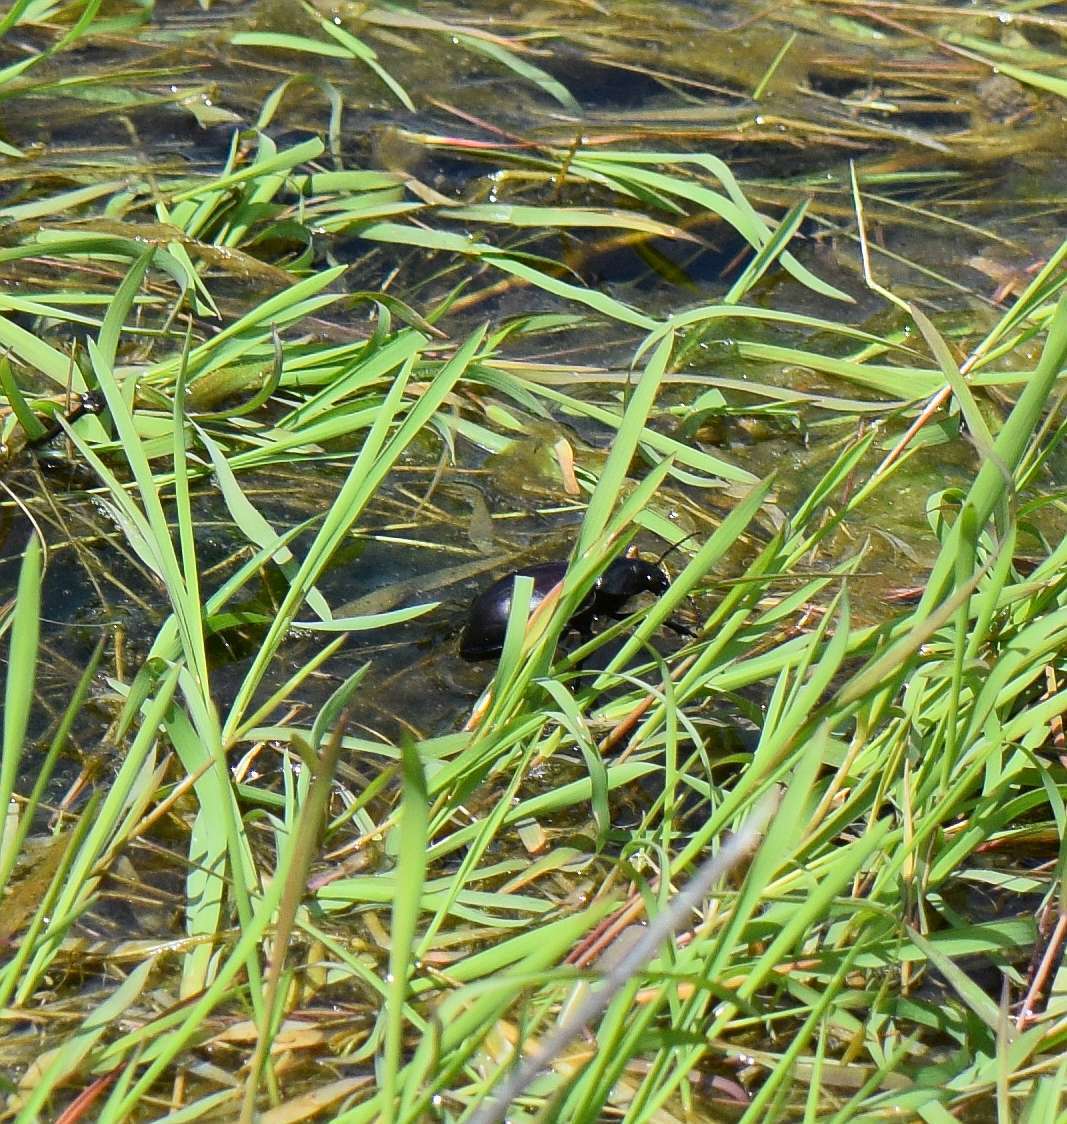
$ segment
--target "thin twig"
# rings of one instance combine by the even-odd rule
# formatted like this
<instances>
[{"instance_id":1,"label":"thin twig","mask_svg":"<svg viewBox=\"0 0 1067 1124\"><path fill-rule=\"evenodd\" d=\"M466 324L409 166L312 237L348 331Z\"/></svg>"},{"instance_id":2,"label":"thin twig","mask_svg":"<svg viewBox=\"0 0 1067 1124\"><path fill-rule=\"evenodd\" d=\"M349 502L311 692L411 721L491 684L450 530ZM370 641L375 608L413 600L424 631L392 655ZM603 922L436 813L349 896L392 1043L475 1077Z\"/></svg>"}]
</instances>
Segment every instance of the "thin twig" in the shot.
<instances>
[{"instance_id":1,"label":"thin twig","mask_svg":"<svg viewBox=\"0 0 1067 1124\"><path fill-rule=\"evenodd\" d=\"M541 1048L518 1065L501 1085L471 1116L468 1124L497 1124L504 1119L509 1106L568 1045L591 1023L602 1014L614 997L659 951L664 941L670 937L717 883L736 866L750 856L754 845L768 823L776 802L769 796L761 802L734 836L724 843L718 853L705 861L667 907L653 919L642 936L605 976L600 987L592 991L541 1044Z\"/></svg>"}]
</instances>

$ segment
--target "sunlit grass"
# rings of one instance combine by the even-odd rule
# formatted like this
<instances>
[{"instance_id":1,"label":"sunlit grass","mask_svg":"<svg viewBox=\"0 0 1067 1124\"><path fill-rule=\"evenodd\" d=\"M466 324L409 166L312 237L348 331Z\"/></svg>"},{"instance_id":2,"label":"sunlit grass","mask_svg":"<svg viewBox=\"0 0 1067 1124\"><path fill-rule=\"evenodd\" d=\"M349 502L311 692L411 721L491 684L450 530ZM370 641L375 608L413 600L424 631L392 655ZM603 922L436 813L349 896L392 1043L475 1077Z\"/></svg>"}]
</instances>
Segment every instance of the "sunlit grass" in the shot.
<instances>
[{"instance_id":1,"label":"sunlit grass","mask_svg":"<svg viewBox=\"0 0 1067 1124\"><path fill-rule=\"evenodd\" d=\"M402 141L433 155L465 154L507 173L505 199L448 198L417 171L345 166L340 95L325 77L313 85L332 107L326 139L274 140L267 132L300 76L289 75L216 169L169 169L57 191L44 176L0 212L11 225L0 262L19 281L0 292L7 507L27 545L0 618L5 667L0 837L2 1062L14 1118L195 1119L481 1120L510 1118L665 1120L730 1112L744 1120L964 1119L971 1110L1036 1121L1054 1118L1065 1082L1062 984L1026 967L1055 952L1064 859L1063 674L1067 610L1061 503L1045 473L1061 454L1060 375L1067 361L1066 242L1022 283L1010 308L958 324L888 283L871 226L883 217L874 170L856 166L847 181L850 233L863 244L863 277L891 306L877 326L852 319L860 287L802 251L801 233L845 221L818 193L797 203L794 184L750 187L720 158L628 135L514 145L407 130ZM354 636L392 639L413 621L432 630L453 584L509 564L472 462L510 453L541 426L554 437L545 470L554 509L576 515L567 580L526 625L517 611L483 697L445 732L379 737L368 726L374 654L323 686ZM415 108L396 50L398 34L478 54L575 114L578 94L538 64L529 39L383 5L349 28L306 11L316 33L257 29L231 37L251 54L355 61L401 106ZM890 503L918 452L964 428L974 445L966 488L928 481L930 571L913 605L873 613L858 592L871 556L870 508ZM639 288L597 284L584 247L664 244L703 254L708 214L744 252L719 294L666 310ZM333 583L357 536L396 534L374 522L412 466L433 482L404 512L425 545L462 554L418 579L339 605ZM138 635L111 620L57 703L46 583L74 552L101 591L135 575ZM595 578L641 532L672 544L687 532L666 596L579 647L559 641ZM759 415L834 436L801 491L690 433L700 423ZM799 40L828 11L841 41L865 48L886 25L820 2L773 15L774 47L749 88L792 137L815 136L825 119L774 116ZM131 31L140 17L19 2L0 25L45 36L40 62L95 34ZM69 495L31 475L51 420L82 475ZM4 98L61 96L28 62L0 72ZM575 372L566 343L608 332L620 361ZM432 508L453 477L478 489L467 530ZM304 484L301 514L281 517L267 483L288 471ZM1050 59L1035 53L1017 79L1056 95ZM904 133L861 110L850 128L865 143ZM611 972L648 920L659 940L621 974ZM226 520L222 562L201 517L208 496ZM78 781L57 798L57 772L76 751L88 758ZM529 293L538 313L501 317L498 298ZM64 420L85 391L101 395L103 413ZM108 919L127 898L135 931L118 940ZM691 640L657 644L675 615L694 626ZM996 42L958 39L968 58L998 58ZM973 968L977 958L1008 982L1007 1000ZM701 358L728 331L723 364ZM162 901L169 921L135 928ZM758 198L792 203L768 216Z\"/></svg>"}]
</instances>

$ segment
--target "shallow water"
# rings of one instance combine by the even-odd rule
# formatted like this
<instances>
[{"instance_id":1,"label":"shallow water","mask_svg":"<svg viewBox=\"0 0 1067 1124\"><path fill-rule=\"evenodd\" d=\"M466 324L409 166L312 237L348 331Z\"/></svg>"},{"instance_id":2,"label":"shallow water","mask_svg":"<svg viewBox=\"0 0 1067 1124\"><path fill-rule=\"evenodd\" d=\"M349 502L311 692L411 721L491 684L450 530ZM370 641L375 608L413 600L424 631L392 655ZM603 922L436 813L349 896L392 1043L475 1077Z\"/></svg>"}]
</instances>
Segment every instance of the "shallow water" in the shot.
<instances>
[{"instance_id":1,"label":"shallow water","mask_svg":"<svg viewBox=\"0 0 1067 1124\"><path fill-rule=\"evenodd\" d=\"M400 172L455 203L624 206L627 200L559 180L543 153L574 146L712 153L728 162L751 199L774 220L803 198L812 201L792 251L811 270L855 299L846 307L816 295L776 269L751 294L752 304L847 321L922 349L902 315L864 285L848 169L858 171L876 279L927 311L961 359L1063 234L1064 117L1054 96L992 70L997 49L1032 65L1067 33L1063 15L1049 8L1006 18L960 5L942 25L883 6L861 18L849 3L537 3L482 2L418 4L416 20L361 5L318 5L324 16L361 35L416 107L409 111L370 68L328 57L231 42L244 31L324 36L306 10L293 4L157 4L144 24L130 23L45 69L53 77L74 71L88 80L78 96L43 89L1 120L0 139L23 149L26 160L0 169L0 208L29 204L56 190L113 181L115 189L51 221L148 222L149 212L123 213L123 186L219 170L234 144L254 152L251 130L269 93L288 78L312 77L285 96L264 130L281 149L328 133L331 88L344 106L335 132L339 165ZM611 441L607 428L558 407L523 413L508 403L522 433L501 453L460 437L442 471L438 444L424 441L392 475L320 587L332 607L443 602L432 615L381 633L358 634L301 689L299 704L312 714L341 681L370 659L355 732L381 741L446 734L460 727L492 671L457 659L455 640L474 592L520 562L566 557L582 512L561 484L547 450L562 435L595 467ZM725 325L686 342L684 361L665 387L656 426L777 485L750 550L800 504L844 443L872 421L884 426L873 457L885 456L911 419L906 410L868 388L752 353L753 344L848 355L844 342L801 328ZM122 668L137 668L165 614L158 585L77 467L41 473L25 451L3 468L9 497L0 502L0 603L12 595L31 513L52 547L44 598L45 646L32 736L47 734L100 635L107 634ZM443 218L437 226L564 262L571 278L655 316L722 299L743 264L743 240L708 214L671 215L665 206L656 217L679 224L689 238L628 238L599 228L545 231ZM839 531L821 567L867 550L851 587L859 620L880 620L889 595L922 583L938 547L925 509L931 492L966 485L979 457L950 416L895 480ZM481 322L574 310L542 289L500 282L479 263L366 240L355 231L315 234L314 265L348 263L350 291L385 289L423 312L461 286L447 326L454 339ZM514 363L553 364L575 398L615 406L640 332L616 321L584 321L507 343ZM341 485L350 449L329 446L302 464L242 477L248 495L277 530L320 512ZM165 933L181 891L167 857L138 858L140 879L160 884L160 901L131 907L117 888L84 931L102 939ZM224 701L241 681L284 588L267 577L240 601L248 620L212 640L213 688ZM217 586L246 547L211 482L199 482L195 502L204 585ZM56 803L81 780L111 773L114 751L98 747L114 708L100 691L49 791ZM673 483L660 496L680 532L709 532L736 501L738 490ZM230 311L247 307L271 290L252 264L218 262L218 293ZM729 709L698 717L729 771L745 751L751 724ZM0 264L7 287L61 293L71 281L43 260ZM374 328L365 305L319 317L310 330L329 340L365 339ZM321 643L297 630L263 690L280 685ZM588 817L561 816L546 826L592 851ZM258 252L264 262L303 252L299 239L280 230ZM520 75L484 48L500 35L533 70ZM1004 418L1014 393L997 388L981 398L993 426ZM26 327L55 344L78 334L67 326L24 318ZM651 798L637 787L612 808L622 826ZM530 777L549 790L583 768L571 761ZM685 380L716 378L728 409L692 409L711 384ZM1063 454L1052 457L1039 488L1063 487ZM1033 350L1003 357L1009 371L1032 366ZM955 908L980 916L986 899L978 894ZM695 616L722 594L713 584L691 611ZM667 545L646 534L637 541L648 555ZM33 28L12 48L33 46ZM1047 537L1063 531L1048 514ZM24 759L31 778L39 753Z\"/></svg>"},{"instance_id":2,"label":"shallow water","mask_svg":"<svg viewBox=\"0 0 1067 1124\"><path fill-rule=\"evenodd\" d=\"M998 316L997 298L1060 237L1061 120L1048 96L922 39L923 20L904 36L875 11L864 21L834 2L791 6L543 2L420 5L417 12L321 4L323 15L357 29L417 107L408 111L369 68L319 56L230 42L244 31L323 36L308 12L289 4L157 4L147 22L79 51L64 64L92 80L78 103L46 90L30 101L35 113L6 120L6 138L27 152L26 163L0 181L5 206L24 204L60 183L215 171L277 83L305 74L314 80L283 98L265 131L282 147L328 129L326 81L342 96L338 154L347 166L402 170L433 191L465 203L612 203L535 172L539 146L604 145L713 153L727 160L753 199L774 216L801 197L812 201L795 253L814 271L855 298L847 310L773 271L754 293L755 303L846 320L908 341L900 316L862 284L848 181L849 162L856 162L878 279L926 309L961 348ZM334 606L402 592L398 603L440 598L436 613L382 635L358 634L305 697L311 707L368 657L373 663L363 726L381 736L429 736L456 728L489 672L457 661L453 641L475 591L517 562L567 556L581 510L562 490L547 449L561 435L594 460L610 435L595 422L552 410L505 453L490 455L463 439L443 476L430 446L393 476L348 550L336 558L324 592ZM779 473L774 505L762 521L765 535L800 502L842 443L870 418L893 414L874 393L830 376L751 358L725 328L688 341L679 379L664 388L662 427L756 474ZM132 666L162 619L153 580L123 542L77 468L38 474L25 454L7 477L12 493L50 524L53 556L45 592L48 643L62 655L41 676L42 699L60 700L101 630L119 628ZM564 259L575 278L654 315L720 299L736 273L743 242L723 224L699 215L683 224L694 241L621 238L596 230L490 232L503 246ZM877 620L887 594L920 583L937 547L925 509L931 491L965 484L977 464L974 449L950 419L886 492L846 525L836 543L842 557L869 543L854 589L860 613ZM465 278L471 284L449 326L456 334L482 320L565 311L565 303L529 286L492 287L480 269L349 235L318 238L316 259L351 261L350 288L388 290L425 309ZM582 324L514 342L514 360L585 367L591 378L565 375L574 396L611 405L621 390L637 333L623 324ZM249 494L278 529L312 515L344 476L335 448L330 459L248 480ZM243 542L209 484L199 489L199 543L207 582L220 580ZM1044 10L1010 20L963 13L952 24L954 36L984 37L990 48L1024 34L1036 52L1061 26ZM681 515L678 534L711 526L732 504L732 494L674 484L663 500ZM217 692L224 698L256 650L255 622L216 641ZM28 524L16 505L4 503L0 579L11 590ZM804 329L747 326L745 340L843 353L842 344ZM693 414L689 375L722 379L730 413ZM33 261L4 267L14 283L63 291L64 281ZM368 324L359 308L320 325L337 338L366 336ZM483 50L501 35L534 70L520 76ZM257 293L257 279L236 270L223 294L237 307ZM242 607L266 620L281 593L264 585ZM437 586L443 571L486 558L485 573ZM803 392L807 402L775 406L766 389ZM884 456L905 425L889 420L875 454ZM986 402L991 418L1003 417L1010 398L996 391ZM34 330L56 343L67 328L28 319ZM1050 463L1049 488L1063 482L1062 455ZM298 635L291 646L294 667L308 650ZM1004 357L1010 368L1033 360L1023 355ZM833 24L832 50L821 27Z\"/></svg>"}]
</instances>

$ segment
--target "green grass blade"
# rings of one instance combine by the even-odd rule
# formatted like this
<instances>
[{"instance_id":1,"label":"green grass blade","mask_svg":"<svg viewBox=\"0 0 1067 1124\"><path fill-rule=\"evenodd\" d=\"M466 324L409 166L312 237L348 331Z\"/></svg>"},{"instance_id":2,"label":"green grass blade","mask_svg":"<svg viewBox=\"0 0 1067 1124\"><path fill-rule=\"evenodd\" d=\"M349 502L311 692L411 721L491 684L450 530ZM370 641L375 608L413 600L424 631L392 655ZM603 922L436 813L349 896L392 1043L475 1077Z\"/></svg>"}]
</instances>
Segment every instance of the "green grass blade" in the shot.
<instances>
[{"instance_id":1,"label":"green grass blade","mask_svg":"<svg viewBox=\"0 0 1067 1124\"><path fill-rule=\"evenodd\" d=\"M4 685L3 746L0 762L0 812L5 817L0 856L0 888L6 886L18 857L19 842L25 833L21 828L19 812L13 800L31 710L33 705L40 627L40 598L42 574L42 548L35 533L28 542L20 568L15 607L8 648L7 672Z\"/></svg>"},{"instance_id":2,"label":"green grass blade","mask_svg":"<svg viewBox=\"0 0 1067 1124\"><path fill-rule=\"evenodd\" d=\"M405 1011L412 968L412 955L426 868L426 851L428 820L428 798L425 777L417 749L409 740L400 747L403 781L400 820L397 830L397 873L398 891L393 901L389 957L389 992L386 1002L387 1020L383 1054L379 1075L384 1121L394 1121L404 1038ZM406 1097L412 1090L405 1090Z\"/></svg>"}]
</instances>

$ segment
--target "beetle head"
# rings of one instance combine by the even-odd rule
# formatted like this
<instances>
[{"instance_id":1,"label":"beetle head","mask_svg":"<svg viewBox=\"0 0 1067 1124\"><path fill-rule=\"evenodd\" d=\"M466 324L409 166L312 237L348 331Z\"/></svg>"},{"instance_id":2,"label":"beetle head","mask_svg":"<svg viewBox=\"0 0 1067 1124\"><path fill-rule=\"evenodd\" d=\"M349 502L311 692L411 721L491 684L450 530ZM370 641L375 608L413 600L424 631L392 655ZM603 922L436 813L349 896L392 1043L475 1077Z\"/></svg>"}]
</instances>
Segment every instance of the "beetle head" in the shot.
<instances>
[{"instance_id":1,"label":"beetle head","mask_svg":"<svg viewBox=\"0 0 1067 1124\"><path fill-rule=\"evenodd\" d=\"M670 588L670 580L667 574L661 566L642 561L639 576L644 589L658 596L663 594Z\"/></svg>"}]
</instances>

